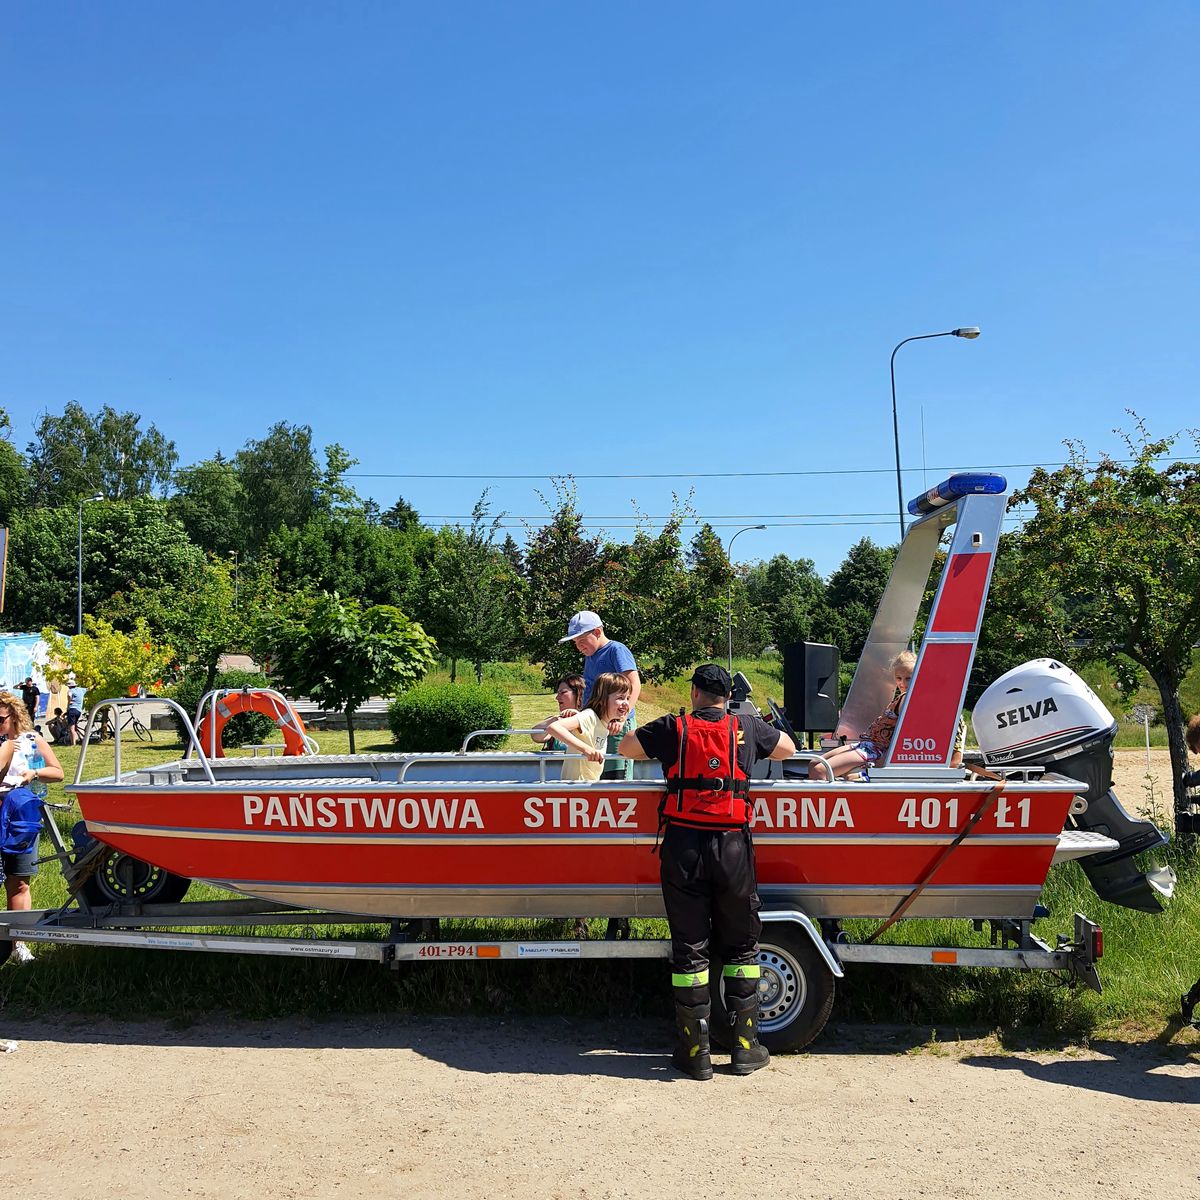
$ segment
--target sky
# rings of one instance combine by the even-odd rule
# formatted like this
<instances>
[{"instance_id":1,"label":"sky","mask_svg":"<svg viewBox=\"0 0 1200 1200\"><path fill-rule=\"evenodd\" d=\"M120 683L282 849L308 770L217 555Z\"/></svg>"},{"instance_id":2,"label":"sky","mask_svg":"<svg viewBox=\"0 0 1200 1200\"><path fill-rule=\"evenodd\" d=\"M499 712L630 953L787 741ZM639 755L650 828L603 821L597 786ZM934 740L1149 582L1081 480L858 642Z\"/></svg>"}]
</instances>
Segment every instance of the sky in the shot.
<instances>
[{"instance_id":1,"label":"sky","mask_svg":"<svg viewBox=\"0 0 1200 1200\"><path fill-rule=\"evenodd\" d=\"M1019 486L1032 465L1062 462L1065 438L1118 456L1134 409L1157 435L1188 429L1196 420L1200 283L1200 6L1194 3L817 4L641 3L37 3L9 0L0 17L0 397L22 450L41 416L71 403L137 412L175 442L182 465L234 451L279 420L310 425L317 445L339 442L358 460L351 482L386 507L401 495L433 525L464 519L483 490L514 531L545 518L555 478L570 475L589 525L625 539L639 514L655 529L679 495L727 541L743 526L733 558L808 557L827 575L861 536L894 543L898 519L888 357L902 338L978 324L980 339L939 338L904 345L895 360L905 498L959 469L997 469Z\"/></svg>"}]
</instances>

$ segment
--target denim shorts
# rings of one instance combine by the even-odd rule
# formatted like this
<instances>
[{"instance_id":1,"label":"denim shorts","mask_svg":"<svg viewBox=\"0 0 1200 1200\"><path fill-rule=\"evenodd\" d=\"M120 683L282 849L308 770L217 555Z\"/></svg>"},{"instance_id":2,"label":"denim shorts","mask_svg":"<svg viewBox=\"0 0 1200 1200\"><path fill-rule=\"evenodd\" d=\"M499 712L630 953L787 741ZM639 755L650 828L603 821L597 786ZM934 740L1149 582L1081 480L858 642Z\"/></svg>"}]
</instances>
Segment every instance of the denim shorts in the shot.
<instances>
[{"instance_id":1,"label":"denim shorts","mask_svg":"<svg viewBox=\"0 0 1200 1200\"><path fill-rule=\"evenodd\" d=\"M37 874L39 869L36 862L37 855L36 851L15 854L5 853L0 854L0 877L27 878Z\"/></svg>"},{"instance_id":2,"label":"denim shorts","mask_svg":"<svg viewBox=\"0 0 1200 1200\"><path fill-rule=\"evenodd\" d=\"M863 757L864 763L871 763L882 758L883 752L876 744L870 741L864 740L857 743L853 748L857 752Z\"/></svg>"}]
</instances>

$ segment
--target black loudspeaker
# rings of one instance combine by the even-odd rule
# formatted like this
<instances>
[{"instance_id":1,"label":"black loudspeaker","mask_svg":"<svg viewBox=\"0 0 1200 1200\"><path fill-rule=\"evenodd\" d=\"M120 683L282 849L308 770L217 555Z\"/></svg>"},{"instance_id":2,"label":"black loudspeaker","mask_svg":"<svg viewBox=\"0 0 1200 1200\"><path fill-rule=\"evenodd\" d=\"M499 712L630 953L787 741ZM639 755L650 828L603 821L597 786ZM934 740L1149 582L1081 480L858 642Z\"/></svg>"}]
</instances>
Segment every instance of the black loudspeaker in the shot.
<instances>
[{"instance_id":1,"label":"black loudspeaker","mask_svg":"<svg viewBox=\"0 0 1200 1200\"><path fill-rule=\"evenodd\" d=\"M835 729L839 716L839 681L840 653L835 646L815 643L793 643L783 646L784 707L791 725L798 732L827 732Z\"/></svg>"}]
</instances>

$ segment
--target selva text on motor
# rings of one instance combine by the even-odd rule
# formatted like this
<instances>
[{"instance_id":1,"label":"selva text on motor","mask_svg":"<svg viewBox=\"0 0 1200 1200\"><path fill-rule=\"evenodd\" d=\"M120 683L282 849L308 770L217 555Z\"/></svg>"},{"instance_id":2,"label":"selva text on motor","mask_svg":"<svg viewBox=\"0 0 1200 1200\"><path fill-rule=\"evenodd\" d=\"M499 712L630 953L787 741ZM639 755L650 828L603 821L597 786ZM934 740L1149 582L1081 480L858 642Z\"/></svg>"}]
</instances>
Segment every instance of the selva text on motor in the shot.
<instances>
[{"instance_id":1,"label":"selva text on motor","mask_svg":"<svg viewBox=\"0 0 1200 1200\"><path fill-rule=\"evenodd\" d=\"M997 713L996 718L998 728L1003 729L1022 723L1034 720L1038 718L1058 711L1057 705L1052 696L1027 705Z\"/></svg>"}]
</instances>

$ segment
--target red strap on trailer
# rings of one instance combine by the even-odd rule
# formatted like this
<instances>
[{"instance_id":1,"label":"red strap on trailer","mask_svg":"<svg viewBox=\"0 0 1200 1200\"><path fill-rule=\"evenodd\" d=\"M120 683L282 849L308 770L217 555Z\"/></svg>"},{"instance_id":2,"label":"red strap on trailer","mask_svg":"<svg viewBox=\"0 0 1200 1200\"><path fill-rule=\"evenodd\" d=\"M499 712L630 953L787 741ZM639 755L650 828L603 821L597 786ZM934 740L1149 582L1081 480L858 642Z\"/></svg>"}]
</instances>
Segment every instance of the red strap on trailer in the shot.
<instances>
[{"instance_id":1,"label":"red strap on trailer","mask_svg":"<svg viewBox=\"0 0 1200 1200\"><path fill-rule=\"evenodd\" d=\"M911 892L882 924L867 937L864 944L874 943L878 937L899 920L929 884L951 854L971 833L1004 791L1007 781L998 775L979 767L969 767L977 777L995 780L997 785L986 794L968 819L964 827L949 845L945 847Z\"/></svg>"}]
</instances>

